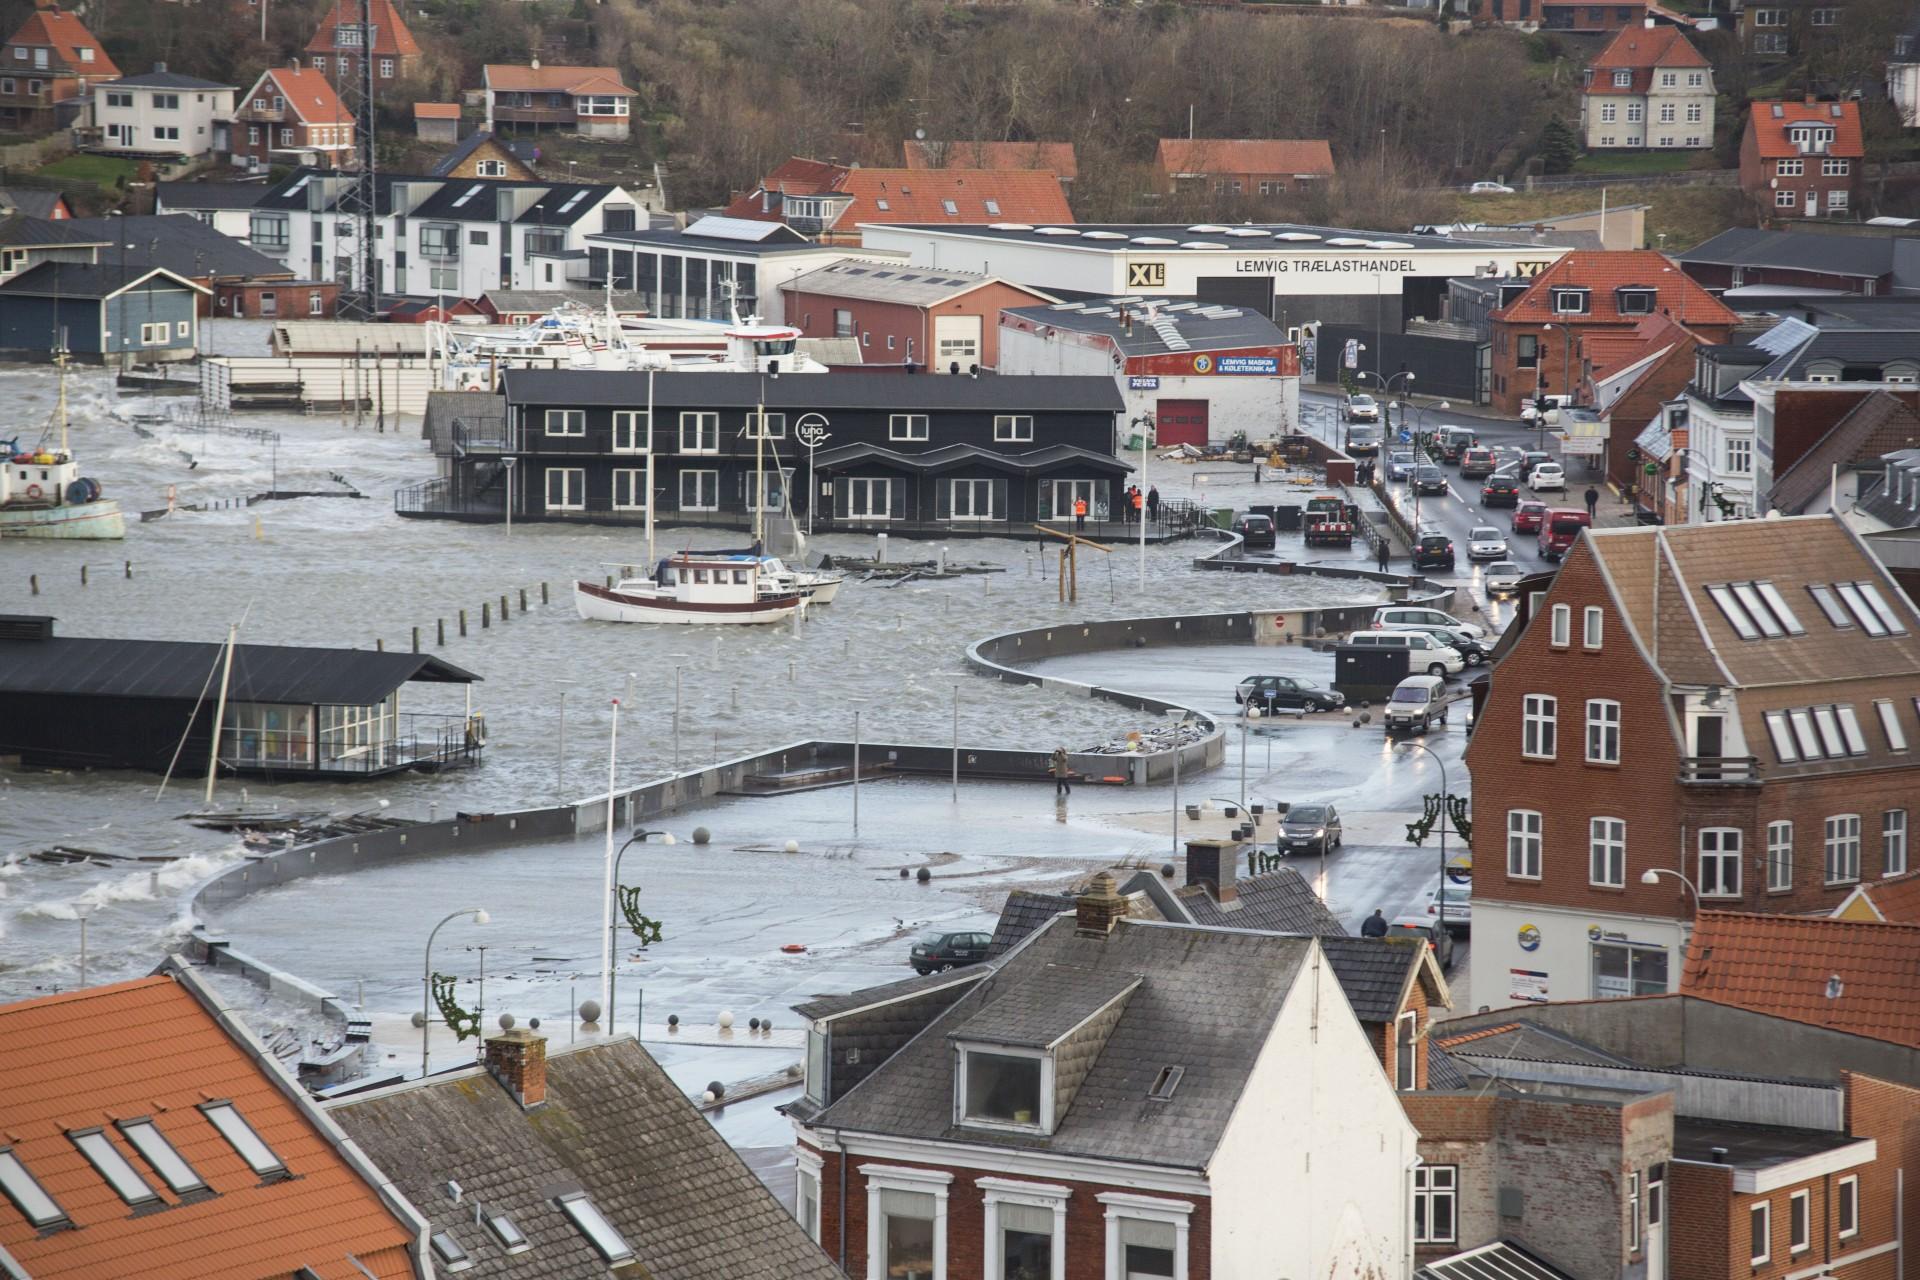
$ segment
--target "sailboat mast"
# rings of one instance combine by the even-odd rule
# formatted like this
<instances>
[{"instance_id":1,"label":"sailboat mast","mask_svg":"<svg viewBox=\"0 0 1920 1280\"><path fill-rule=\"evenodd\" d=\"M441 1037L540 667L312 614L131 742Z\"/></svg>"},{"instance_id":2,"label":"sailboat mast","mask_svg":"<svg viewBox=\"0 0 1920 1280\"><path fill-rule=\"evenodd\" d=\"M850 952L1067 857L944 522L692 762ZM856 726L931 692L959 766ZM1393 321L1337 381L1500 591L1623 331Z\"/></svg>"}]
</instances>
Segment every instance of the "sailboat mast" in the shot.
<instances>
[{"instance_id":1,"label":"sailboat mast","mask_svg":"<svg viewBox=\"0 0 1920 1280\"><path fill-rule=\"evenodd\" d=\"M238 623L230 625L220 689L212 725L210 761L205 790L204 802L210 806L212 802L218 763L218 752L221 739L224 710L228 696Z\"/></svg>"},{"instance_id":2,"label":"sailboat mast","mask_svg":"<svg viewBox=\"0 0 1920 1280\"><path fill-rule=\"evenodd\" d=\"M649 368L646 428L646 479L647 489L644 506L647 571L649 575L653 572L654 561L654 514L655 486L653 442L654 434L654 370Z\"/></svg>"},{"instance_id":3,"label":"sailboat mast","mask_svg":"<svg viewBox=\"0 0 1920 1280\"><path fill-rule=\"evenodd\" d=\"M760 545L764 554L766 489L764 481L764 455L766 435L765 384L764 376L760 383L760 391L756 429L756 461L753 528L755 541Z\"/></svg>"},{"instance_id":4,"label":"sailboat mast","mask_svg":"<svg viewBox=\"0 0 1920 1280\"><path fill-rule=\"evenodd\" d=\"M55 350L54 356L58 374L58 399L57 412L61 430L60 449L63 457L70 458L69 431L66 378L67 362L63 329L60 343Z\"/></svg>"}]
</instances>

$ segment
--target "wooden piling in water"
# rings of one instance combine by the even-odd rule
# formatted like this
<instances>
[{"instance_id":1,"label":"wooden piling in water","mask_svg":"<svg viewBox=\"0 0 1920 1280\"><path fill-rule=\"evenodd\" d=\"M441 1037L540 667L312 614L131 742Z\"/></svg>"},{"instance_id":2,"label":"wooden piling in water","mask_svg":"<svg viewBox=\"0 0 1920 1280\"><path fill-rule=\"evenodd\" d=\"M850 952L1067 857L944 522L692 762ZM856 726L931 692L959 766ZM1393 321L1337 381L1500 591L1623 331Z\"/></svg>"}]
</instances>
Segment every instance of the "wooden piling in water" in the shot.
<instances>
[{"instance_id":1,"label":"wooden piling in water","mask_svg":"<svg viewBox=\"0 0 1920 1280\"><path fill-rule=\"evenodd\" d=\"M540 585L541 599L543 606L550 603L549 590L549 584L543 581Z\"/></svg>"},{"instance_id":2,"label":"wooden piling in water","mask_svg":"<svg viewBox=\"0 0 1920 1280\"><path fill-rule=\"evenodd\" d=\"M30 575L30 580L31 594L35 596L39 595L39 586L37 574Z\"/></svg>"},{"instance_id":3,"label":"wooden piling in water","mask_svg":"<svg viewBox=\"0 0 1920 1280\"><path fill-rule=\"evenodd\" d=\"M124 577L130 580L133 576L131 561L129 560L124 562Z\"/></svg>"},{"instance_id":4,"label":"wooden piling in water","mask_svg":"<svg viewBox=\"0 0 1920 1280\"><path fill-rule=\"evenodd\" d=\"M523 615L528 609L528 602L527 591L524 586L519 589L519 608Z\"/></svg>"},{"instance_id":5,"label":"wooden piling in water","mask_svg":"<svg viewBox=\"0 0 1920 1280\"><path fill-rule=\"evenodd\" d=\"M412 652L416 654L420 652L420 628L416 625L411 628Z\"/></svg>"},{"instance_id":6,"label":"wooden piling in water","mask_svg":"<svg viewBox=\"0 0 1920 1280\"><path fill-rule=\"evenodd\" d=\"M443 617L436 620L436 647L444 647L446 641L445 626L445 621Z\"/></svg>"},{"instance_id":7,"label":"wooden piling in water","mask_svg":"<svg viewBox=\"0 0 1920 1280\"><path fill-rule=\"evenodd\" d=\"M461 638L465 638L468 633L467 611L463 608L458 611L458 633Z\"/></svg>"},{"instance_id":8,"label":"wooden piling in water","mask_svg":"<svg viewBox=\"0 0 1920 1280\"><path fill-rule=\"evenodd\" d=\"M481 625L482 629L486 629L490 627L491 617L491 607L489 603L483 601L481 612Z\"/></svg>"},{"instance_id":9,"label":"wooden piling in water","mask_svg":"<svg viewBox=\"0 0 1920 1280\"><path fill-rule=\"evenodd\" d=\"M376 652L384 652L384 640L376 638Z\"/></svg>"},{"instance_id":10,"label":"wooden piling in water","mask_svg":"<svg viewBox=\"0 0 1920 1280\"><path fill-rule=\"evenodd\" d=\"M509 616L509 599L507 593L502 593L499 600L499 615L502 620L507 620Z\"/></svg>"},{"instance_id":11,"label":"wooden piling in water","mask_svg":"<svg viewBox=\"0 0 1920 1280\"><path fill-rule=\"evenodd\" d=\"M88 567L83 563L80 567L80 582L83 587L88 586Z\"/></svg>"}]
</instances>

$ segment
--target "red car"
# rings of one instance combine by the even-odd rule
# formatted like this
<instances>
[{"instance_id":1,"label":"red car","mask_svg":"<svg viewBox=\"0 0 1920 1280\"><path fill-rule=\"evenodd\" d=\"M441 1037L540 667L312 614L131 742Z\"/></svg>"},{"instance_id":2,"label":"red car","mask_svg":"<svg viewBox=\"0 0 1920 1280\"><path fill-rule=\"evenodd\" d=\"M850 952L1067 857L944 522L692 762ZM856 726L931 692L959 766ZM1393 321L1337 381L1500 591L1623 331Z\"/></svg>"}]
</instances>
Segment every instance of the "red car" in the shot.
<instances>
[{"instance_id":1,"label":"red car","mask_svg":"<svg viewBox=\"0 0 1920 1280\"><path fill-rule=\"evenodd\" d=\"M1537 501L1523 501L1516 506L1512 520L1512 530L1517 533L1538 533L1548 507L1545 503Z\"/></svg>"}]
</instances>

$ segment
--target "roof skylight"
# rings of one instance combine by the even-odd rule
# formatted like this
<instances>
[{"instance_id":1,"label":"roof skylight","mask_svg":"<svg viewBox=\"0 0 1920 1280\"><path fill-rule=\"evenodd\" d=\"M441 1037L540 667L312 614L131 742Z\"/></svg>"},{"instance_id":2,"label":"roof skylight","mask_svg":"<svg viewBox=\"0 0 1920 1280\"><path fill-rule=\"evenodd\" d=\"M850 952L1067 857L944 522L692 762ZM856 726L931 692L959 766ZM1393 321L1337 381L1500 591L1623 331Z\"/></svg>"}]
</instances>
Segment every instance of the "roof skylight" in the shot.
<instances>
[{"instance_id":1,"label":"roof skylight","mask_svg":"<svg viewBox=\"0 0 1920 1280\"><path fill-rule=\"evenodd\" d=\"M1781 763L1790 764L1799 761L1799 752L1795 744L1786 711L1768 711L1763 717L1776 756Z\"/></svg>"},{"instance_id":2,"label":"roof skylight","mask_svg":"<svg viewBox=\"0 0 1920 1280\"><path fill-rule=\"evenodd\" d=\"M441 1231L433 1234L430 1239L432 1250L447 1272L453 1273L472 1268L476 1263L450 1232Z\"/></svg>"},{"instance_id":3,"label":"roof skylight","mask_svg":"<svg viewBox=\"0 0 1920 1280\"><path fill-rule=\"evenodd\" d=\"M1186 228L1190 233L1201 234L1217 234L1228 233L1230 229L1226 226L1214 224L1196 224Z\"/></svg>"},{"instance_id":4,"label":"roof skylight","mask_svg":"<svg viewBox=\"0 0 1920 1280\"><path fill-rule=\"evenodd\" d=\"M489 1229L499 1241L508 1254L524 1252L531 1248L531 1243L525 1235L505 1213L498 1213L487 1216L486 1222Z\"/></svg>"},{"instance_id":5,"label":"roof skylight","mask_svg":"<svg viewBox=\"0 0 1920 1280\"><path fill-rule=\"evenodd\" d=\"M1887 636L1890 630L1883 616L1886 612L1884 601L1879 602L1880 607L1876 609L1861 589L1863 585L1871 589L1871 585L1845 582L1834 584L1836 590L1862 629L1870 636L1879 637Z\"/></svg>"},{"instance_id":6,"label":"roof skylight","mask_svg":"<svg viewBox=\"0 0 1920 1280\"><path fill-rule=\"evenodd\" d=\"M41 1228L66 1221L68 1216L42 1187L11 1150L0 1150L0 1188L34 1227Z\"/></svg>"},{"instance_id":7,"label":"roof skylight","mask_svg":"<svg viewBox=\"0 0 1920 1280\"><path fill-rule=\"evenodd\" d=\"M1131 242L1135 244L1154 246L1170 246L1178 243L1174 239L1158 236L1145 235L1132 237Z\"/></svg>"},{"instance_id":8,"label":"roof skylight","mask_svg":"<svg viewBox=\"0 0 1920 1280\"><path fill-rule=\"evenodd\" d=\"M158 1195L107 1136L102 1129L69 1133L69 1138L119 1196L133 1206L159 1200Z\"/></svg>"},{"instance_id":9,"label":"roof skylight","mask_svg":"<svg viewBox=\"0 0 1920 1280\"><path fill-rule=\"evenodd\" d=\"M576 1193L559 1197L558 1204L576 1226L602 1254L608 1262L617 1262L632 1258L633 1251L620 1234L584 1193Z\"/></svg>"},{"instance_id":10,"label":"roof skylight","mask_svg":"<svg viewBox=\"0 0 1920 1280\"><path fill-rule=\"evenodd\" d=\"M1853 622L1831 587L1822 585L1809 585L1807 589L1832 625L1837 628L1852 628Z\"/></svg>"},{"instance_id":11,"label":"roof skylight","mask_svg":"<svg viewBox=\"0 0 1920 1280\"><path fill-rule=\"evenodd\" d=\"M452 207L457 209L463 207L476 195L485 189L484 184L476 183L468 188L465 192L453 201Z\"/></svg>"},{"instance_id":12,"label":"roof skylight","mask_svg":"<svg viewBox=\"0 0 1920 1280\"><path fill-rule=\"evenodd\" d=\"M1181 247L1189 249L1226 249L1230 247L1226 243L1211 241L1196 240L1192 241L1182 242Z\"/></svg>"},{"instance_id":13,"label":"roof skylight","mask_svg":"<svg viewBox=\"0 0 1920 1280\"><path fill-rule=\"evenodd\" d=\"M122 1134L177 1195L204 1188L208 1185L174 1148L150 1119L118 1122L118 1128Z\"/></svg>"},{"instance_id":14,"label":"roof skylight","mask_svg":"<svg viewBox=\"0 0 1920 1280\"><path fill-rule=\"evenodd\" d=\"M1719 607L1740 638L1750 640L1761 638L1761 632L1741 602L1737 600L1727 585L1710 585L1706 589L1710 597Z\"/></svg>"},{"instance_id":15,"label":"roof skylight","mask_svg":"<svg viewBox=\"0 0 1920 1280\"><path fill-rule=\"evenodd\" d=\"M244 1117L239 1114L231 1102L207 1103L200 1108L208 1119L256 1174L264 1176L287 1173L287 1166L258 1135Z\"/></svg>"},{"instance_id":16,"label":"roof skylight","mask_svg":"<svg viewBox=\"0 0 1920 1280\"><path fill-rule=\"evenodd\" d=\"M1035 233L1045 236L1077 236L1081 233L1074 229L1054 226L1038 227Z\"/></svg>"},{"instance_id":17,"label":"roof skylight","mask_svg":"<svg viewBox=\"0 0 1920 1280\"><path fill-rule=\"evenodd\" d=\"M1901 752L1907 750L1907 742L1903 726L1900 724L1896 705L1888 700L1880 700L1875 705L1889 749L1895 752Z\"/></svg>"}]
</instances>

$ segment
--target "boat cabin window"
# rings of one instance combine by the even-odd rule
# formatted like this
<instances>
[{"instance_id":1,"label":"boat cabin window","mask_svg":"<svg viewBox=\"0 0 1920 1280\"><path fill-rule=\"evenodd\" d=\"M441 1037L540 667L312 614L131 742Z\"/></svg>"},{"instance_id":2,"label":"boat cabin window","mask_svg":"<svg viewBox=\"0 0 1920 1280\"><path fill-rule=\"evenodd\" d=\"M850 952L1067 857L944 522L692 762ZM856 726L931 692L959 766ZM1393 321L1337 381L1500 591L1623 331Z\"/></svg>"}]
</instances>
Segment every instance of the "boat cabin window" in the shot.
<instances>
[{"instance_id":1,"label":"boat cabin window","mask_svg":"<svg viewBox=\"0 0 1920 1280\"><path fill-rule=\"evenodd\" d=\"M748 571L744 569L736 569L732 571L733 575L732 579L735 584L746 584L749 579Z\"/></svg>"},{"instance_id":2,"label":"boat cabin window","mask_svg":"<svg viewBox=\"0 0 1920 1280\"><path fill-rule=\"evenodd\" d=\"M695 569L693 581L697 584L708 584L710 580L710 575L708 570L704 569Z\"/></svg>"},{"instance_id":3,"label":"boat cabin window","mask_svg":"<svg viewBox=\"0 0 1920 1280\"><path fill-rule=\"evenodd\" d=\"M762 357L771 357L789 355L796 351L797 339L788 337L775 339L758 340L753 343L755 355Z\"/></svg>"}]
</instances>

